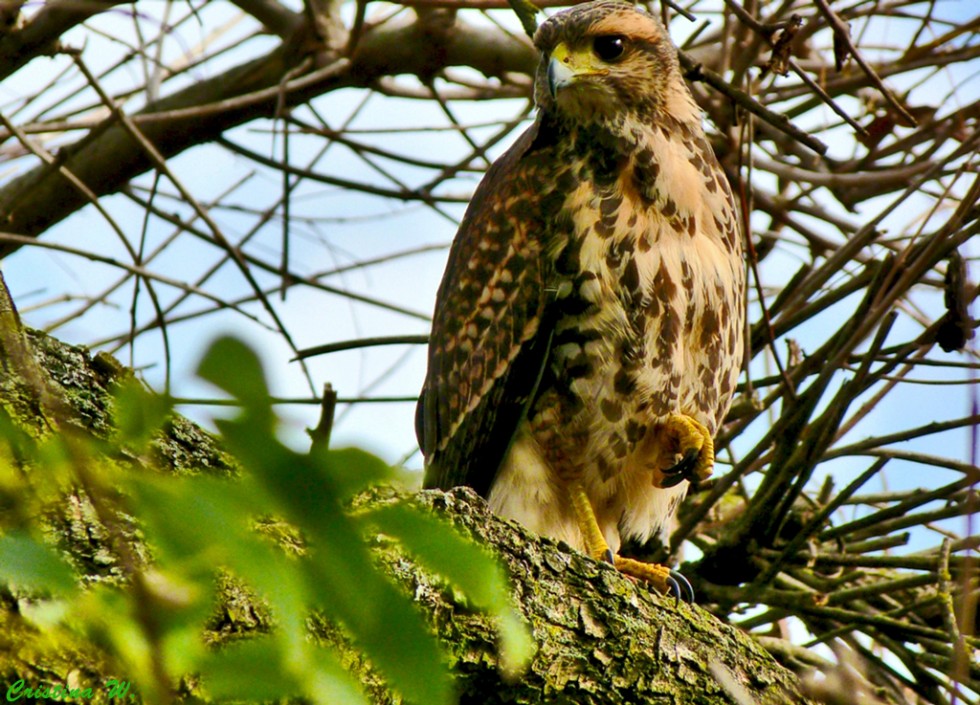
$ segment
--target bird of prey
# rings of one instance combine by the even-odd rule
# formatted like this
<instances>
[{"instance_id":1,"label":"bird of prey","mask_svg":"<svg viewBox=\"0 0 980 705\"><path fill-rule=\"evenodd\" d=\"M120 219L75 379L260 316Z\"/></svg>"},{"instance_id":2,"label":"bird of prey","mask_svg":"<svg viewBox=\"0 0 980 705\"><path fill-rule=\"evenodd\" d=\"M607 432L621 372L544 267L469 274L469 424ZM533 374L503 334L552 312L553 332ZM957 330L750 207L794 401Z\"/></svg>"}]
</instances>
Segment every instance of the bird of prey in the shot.
<instances>
[{"instance_id":1,"label":"bird of prey","mask_svg":"<svg viewBox=\"0 0 980 705\"><path fill-rule=\"evenodd\" d=\"M682 77L674 47L663 26L649 14L621 1L599 0L561 12L544 22L533 37L541 58L535 77L536 121L488 171L476 191L456 235L438 294L428 353L428 369L416 415L416 430L426 463L424 486L443 489L466 484L485 496L496 513L607 561L667 592L681 590L670 569L617 556L622 540L663 537L689 481L708 477L714 462L713 437L730 405L741 364L744 284L740 229L729 185L702 130L702 115Z\"/></svg>"}]
</instances>

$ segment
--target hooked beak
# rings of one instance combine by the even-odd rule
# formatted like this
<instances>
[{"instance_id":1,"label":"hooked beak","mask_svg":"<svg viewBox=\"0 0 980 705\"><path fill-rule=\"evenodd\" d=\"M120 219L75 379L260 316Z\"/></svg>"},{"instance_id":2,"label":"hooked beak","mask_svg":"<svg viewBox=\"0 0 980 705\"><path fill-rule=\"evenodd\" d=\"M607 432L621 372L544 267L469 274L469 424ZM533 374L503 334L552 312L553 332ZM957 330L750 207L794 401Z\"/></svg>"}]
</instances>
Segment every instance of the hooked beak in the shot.
<instances>
[{"instance_id":1,"label":"hooked beak","mask_svg":"<svg viewBox=\"0 0 980 705\"><path fill-rule=\"evenodd\" d=\"M547 74L548 86L551 97L555 99L559 90L575 82L582 77L607 74L608 70L595 64L595 59L589 51L571 52L564 42L560 42L553 48L547 68Z\"/></svg>"},{"instance_id":2,"label":"hooked beak","mask_svg":"<svg viewBox=\"0 0 980 705\"><path fill-rule=\"evenodd\" d=\"M575 72L570 65L570 58L568 54L567 48L564 43L560 43L554 49L548 64L547 71L548 86L551 97L555 98L559 89L565 87L573 81L575 76Z\"/></svg>"}]
</instances>

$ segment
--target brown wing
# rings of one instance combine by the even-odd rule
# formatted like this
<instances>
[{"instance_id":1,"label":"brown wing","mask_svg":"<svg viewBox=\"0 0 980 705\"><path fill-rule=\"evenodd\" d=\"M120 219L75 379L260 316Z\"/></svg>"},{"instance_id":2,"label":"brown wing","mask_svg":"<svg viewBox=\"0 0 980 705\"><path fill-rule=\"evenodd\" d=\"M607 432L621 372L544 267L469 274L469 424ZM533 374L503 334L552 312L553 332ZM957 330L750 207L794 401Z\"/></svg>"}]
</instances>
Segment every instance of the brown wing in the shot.
<instances>
[{"instance_id":1,"label":"brown wing","mask_svg":"<svg viewBox=\"0 0 980 705\"><path fill-rule=\"evenodd\" d=\"M544 256L561 198L555 187L548 130L536 122L489 170L474 195L451 248L449 260L438 294L429 347L428 371L416 413L416 433L426 461L425 487L446 489L466 484L486 496L530 402L547 360L552 328L548 310L550 277Z\"/></svg>"}]
</instances>

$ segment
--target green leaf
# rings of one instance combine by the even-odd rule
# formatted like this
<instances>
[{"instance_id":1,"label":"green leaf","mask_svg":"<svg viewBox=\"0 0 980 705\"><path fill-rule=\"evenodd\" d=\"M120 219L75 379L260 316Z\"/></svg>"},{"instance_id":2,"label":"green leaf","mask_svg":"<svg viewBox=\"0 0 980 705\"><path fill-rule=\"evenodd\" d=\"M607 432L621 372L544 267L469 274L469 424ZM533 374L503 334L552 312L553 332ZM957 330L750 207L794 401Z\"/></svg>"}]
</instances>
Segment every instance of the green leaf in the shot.
<instances>
[{"instance_id":1,"label":"green leaf","mask_svg":"<svg viewBox=\"0 0 980 705\"><path fill-rule=\"evenodd\" d=\"M216 421L226 443L251 477L273 516L281 517L302 531L308 542L308 553L272 575L284 586L271 602L283 610L277 617L291 620L288 630L295 643L300 623L293 613L298 601L313 602L331 619L343 625L356 644L389 683L406 701L436 705L448 704L453 700L452 684L437 643L414 605L378 571L359 526L344 509L351 496L392 473L384 462L362 451L352 450L306 455L285 447L274 435L275 424L259 360L242 343L226 338L215 342L201 363L200 374L237 398L243 404L243 413L236 418ZM276 590L268 570L261 576L252 561L239 561L232 567L261 590ZM235 560L238 554L228 554L227 560Z\"/></svg>"},{"instance_id":2,"label":"green leaf","mask_svg":"<svg viewBox=\"0 0 980 705\"><path fill-rule=\"evenodd\" d=\"M269 392L263 367L256 353L240 340L228 336L219 338L209 347L198 367L197 374L203 379L210 382L226 392L239 401L244 407L246 416L250 416L266 431L271 434L275 418L272 412Z\"/></svg>"},{"instance_id":3,"label":"green leaf","mask_svg":"<svg viewBox=\"0 0 980 705\"><path fill-rule=\"evenodd\" d=\"M33 590L46 591L58 594L66 594L75 590L76 583L73 571L51 548L24 534L14 533L0 537L0 576L4 581Z\"/></svg>"},{"instance_id":4,"label":"green leaf","mask_svg":"<svg viewBox=\"0 0 980 705\"><path fill-rule=\"evenodd\" d=\"M211 567L223 559L227 553L242 549L243 543L258 539L250 531L251 518L260 512L261 505L250 502L249 482L204 477L184 478L144 476L131 478L136 513L145 524L145 530L150 543L162 552L163 559L183 564L193 558Z\"/></svg>"},{"instance_id":5,"label":"green leaf","mask_svg":"<svg viewBox=\"0 0 980 705\"><path fill-rule=\"evenodd\" d=\"M336 487L339 500L345 501L373 486L392 479L395 474L392 468L381 459L360 449L349 448L345 449L319 451L312 455L312 461L318 472L325 474Z\"/></svg>"},{"instance_id":6,"label":"green leaf","mask_svg":"<svg viewBox=\"0 0 980 705\"><path fill-rule=\"evenodd\" d=\"M455 702L451 678L438 644L413 603L377 571L348 571L347 567L321 561L317 564L318 570L311 575L310 591L338 578L327 573L338 569L343 575L343 588L352 596L359 595L369 610L339 611L325 600L318 602L319 606L344 624L357 646L384 677L390 687L400 694L406 702L440 705ZM335 594L338 586L333 585Z\"/></svg>"},{"instance_id":7,"label":"green leaf","mask_svg":"<svg viewBox=\"0 0 980 705\"><path fill-rule=\"evenodd\" d=\"M501 664L505 671L514 674L521 672L532 657L535 649L533 641L512 606L505 574L498 561L483 548L460 534L452 525L407 502L380 506L362 515L363 520L372 524L382 532L396 539L424 566L447 579L453 586L465 594L475 607L490 613L497 619L501 648Z\"/></svg>"},{"instance_id":8,"label":"green leaf","mask_svg":"<svg viewBox=\"0 0 980 705\"><path fill-rule=\"evenodd\" d=\"M254 529L255 517L270 514L275 506L261 489L247 478L232 480L199 477L179 479L142 477L133 481L136 514L143 520L148 541L160 552L161 559L171 566L181 566L185 571L210 576L217 568L227 567L273 599L287 587L303 586L303 579L293 562L265 536ZM290 600L286 609L302 609L301 600Z\"/></svg>"},{"instance_id":9,"label":"green leaf","mask_svg":"<svg viewBox=\"0 0 980 705\"><path fill-rule=\"evenodd\" d=\"M284 662L281 650L274 637L265 637L221 649L203 661L200 671L206 688L213 697L221 699L237 699L250 701L283 700L293 696L304 695L311 701L333 705L367 705L367 700L351 677L341 667L333 656L321 650L310 649L291 663Z\"/></svg>"},{"instance_id":10,"label":"green leaf","mask_svg":"<svg viewBox=\"0 0 980 705\"><path fill-rule=\"evenodd\" d=\"M523 675L537 651L537 646L527 625L521 618L518 612L513 609L507 609L497 613L497 626L499 638L500 660L500 666L503 673L507 678L515 679Z\"/></svg>"},{"instance_id":11,"label":"green leaf","mask_svg":"<svg viewBox=\"0 0 980 705\"><path fill-rule=\"evenodd\" d=\"M172 411L172 405L166 397L149 391L138 380L131 378L124 381L115 391L114 396L115 416L114 423L119 432L122 442L140 446L146 443L154 433L160 429Z\"/></svg>"},{"instance_id":12,"label":"green leaf","mask_svg":"<svg viewBox=\"0 0 980 705\"><path fill-rule=\"evenodd\" d=\"M355 473L364 472L368 477L386 475L388 466L360 451L346 451L328 454L328 465L284 447L275 438L262 437L248 420L224 422L221 427L237 456L263 487L263 491L276 505L275 512L302 529L309 540L309 554L300 564L306 572L306 589L330 618L343 624L356 642L393 688L411 702L438 704L452 702L451 683L437 644L411 601L391 585L375 566L359 526L345 512L344 503L349 491L366 483Z\"/></svg>"},{"instance_id":13,"label":"green leaf","mask_svg":"<svg viewBox=\"0 0 980 705\"><path fill-rule=\"evenodd\" d=\"M362 515L363 519L373 524L382 532L396 539L425 566L446 578L463 592L480 609L497 609L508 604L509 594L504 574L496 560L483 548L462 536L452 525L407 502L399 502L381 506Z\"/></svg>"},{"instance_id":14,"label":"green leaf","mask_svg":"<svg viewBox=\"0 0 980 705\"><path fill-rule=\"evenodd\" d=\"M206 688L213 697L257 701L284 699L301 694L303 689L291 669L283 667L276 641L269 637L252 639L240 644L229 646L209 655L200 665L200 673Z\"/></svg>"},{"instance_id":15,"label":"green leaf","mask_svg":"<svg viewBox=\"0 0 980 705\"><path fill-rule=\"evenodd\" d=\"M253 588L266 600L277 621L277 643L284 653L298 653L309 647L307 641L306 616L314 600L306 589L307 579L297 560L291 560L267 538L254 529L254 518L267 513L277 505L248 477L232 480L200 477L182 478L139 477L133 480L133 495L137 513L143 520L147 539L157 550L162 564L179 568L195 576L198 584L210 583L217 568L227 568Z\"/></svg>"}]
</instances>

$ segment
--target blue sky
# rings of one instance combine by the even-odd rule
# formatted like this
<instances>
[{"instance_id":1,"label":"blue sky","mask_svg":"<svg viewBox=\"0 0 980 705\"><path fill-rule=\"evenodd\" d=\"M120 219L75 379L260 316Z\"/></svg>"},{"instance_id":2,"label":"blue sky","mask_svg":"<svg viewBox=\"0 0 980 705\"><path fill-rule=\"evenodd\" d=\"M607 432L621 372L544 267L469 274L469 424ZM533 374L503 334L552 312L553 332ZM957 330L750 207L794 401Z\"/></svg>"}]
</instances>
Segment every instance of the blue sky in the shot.
<instances>
[{"instance_id":1,"label":"blue sky","mask_svg":"<svg viewBox=\"0 0 980 705\"><path fill-rule=\"evenodd\" d=\"M463 204L441 204L442 215L420 205L354 194L330 185L305 181L298 186L292 204L291 265L300 275L345 268L322 282L382 301L416 314L407 315L310 288L294 288L276 305L299 348L369 336L426 333L435 292ZM69 315L54 333L67 341L89 343L119 335L128 329L132 285L125 285L109 304L96 306L79 317L77 300L33 308L62 296L94 295L120 276L113 268L49 250L26 248L4 263L4 273L29 325L43 326ZM351 120L351 137L418 158L452 163L471 149L462 135L445 129L449 121L439 107L425 101L374 95L364 104L364 93L347 89L314 101L317 113L334 129ZM265 325L232 312L213 313L170 326L173 394L187 398L213 394L191 375L203 349L216 334L232 332L259 347L277 396L310 397L309 385L280 336L267 329L268 319L255 303L244 307ZM212 214L232 242L244 236L256 221L255 210L272 206L281 194L281 180L249 160L214 145L204 145L171 160L171 168L202 203L232 191ZM410 396L418 393L425 371L424 348L399 346L335 353L308 362L316 388L330 381L341 396ZM253 29L246 20L235 24L236 9L218 1L201 9L202 24L191 18L163 45L164 63L179 61L206 40L235 47L220 59L163 88L164 93L266 50L274 42L264 37L245 40ZM412 402L341 406L334 436L335 445L357 444L375 451L392 463L411 455L415 446ZM926 421L962 415L972 401L967 386L914 386L895 392L848 436L848 440L918 424L909 416ZM410 185L425 183L434 171L377 159L371 164L336 143L311 168L340 178L392 185L375 169L379 166ZM43 240L80 246L125 260L125 252L103 218L88 207L46 233ZM980 62L943 72L924 85L895 85L912 90L909 104L925 104L958 91L938 107L948 111L977 97ZM107 38L109 34L133 38L133 20L122 11L97 20L106 37L77 30L69 37L94 69L110 66L125 49ZM462 125L479 125L468 132L478 142L524 112L525 100L453 103L450 108ZM185 235L178 246L169 246L151 268L191 283L215 262L215 248ZM152 331L116 354L158 388L164 380L160 334ZM232 131L227 138L267 157L279 157L283 146L270 121L258 121ZM791 334L805 352L812 352L840 322L854 301L847 301ZM764 285L772 288L787 280L806 253L801 245L785 244L761 266ZM8 101L62 70L67 61L57 58L35 63L0 86ZM121 195L102 200L131 241L138 242L143 225L143 210ZM971 445L966 429L908 444L925 452L935 449L965 459ZM240 274L227 263L203 286L218 295L234 298L249 294ZM299 446L305 442L304 428L316 425L314 406L284 405L287 435ZM277 217L248 243L246 251L276 262L282 234ZM305 169L325 145L321 136L295 135L290 142L291 163ZM905 202L885 223L898 234L936 198L932 193ZM907 22L896 20L871 27L858 35L871 48L908 31ZM144 82L138 63L104 76L104 85L116 91ZM439 195L468 196L479 175L463 173L439 187ZM859 152L846 127L832 131L831 153L842 159ZM164 4L140 3L142 27L148 37L162 19ZM173 226L151 218L145 251L173 236ZM954 19L972 17L971 2L947 0L936 5ZM351 269L357 262L420 248L432 248L385 264ZM936 292L917 293L915 303L935 316L942 302ZM909 464L888 477L913 484L923 480L922 469ZM829 110L818 110L800 124L814 129L837 121ZM858 225L887 200L865 204L864 212L839 214ZM181 411L207 424L213 408L187 405ZM193 296L177 310L192 313L210 305ZM140 320L147 320L152 312L143 286L138 307ZM913 335L916 324L903 315L894 334ZM173 199L163 199L164 210L188 214L188 209ZM672 27L679 40L692 26L680 17ZM949 371L922 369L912 376L949 376ZM174 300L177 290L157 283L163 299ZM296 116L312 124L319 118L301 107ZM84 93L66 103L84 106L93 99ZM497 157L519 131L489 151ZM228 23L227 34L214 40L209 32ZM762 356L753 365L758 372L772 372ZM275 275L258 274L263 286L275 286ZM127 108L140 106L146 93L133 96ZM58 83L67 95L77 80ZM735 452L745 452L752 437L744 438ZM137 184L149 189L153 179L144 175ZM828 231L826 237L841 242L840 233ZM176 5L168 22L183 14ZM25 159L9 166L24 169ZM419 467L417 454L407 464Z\"/></svg>"}]
</instances>

